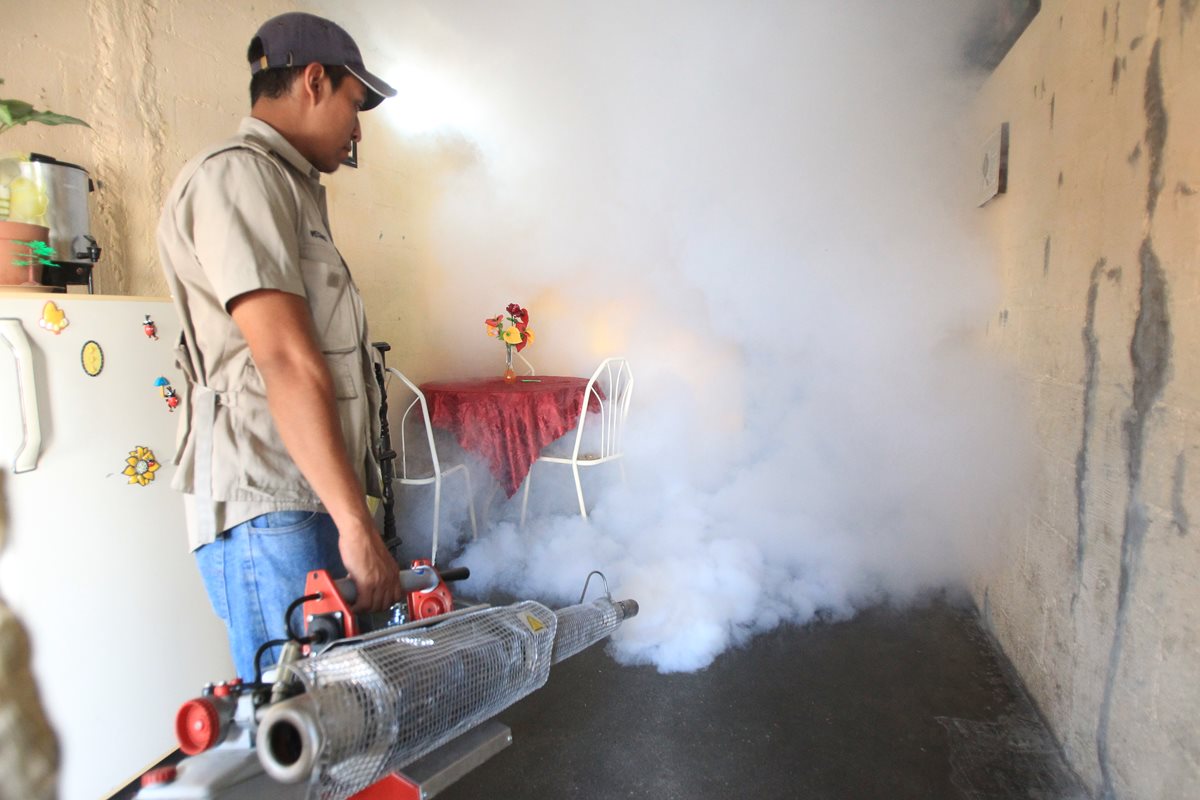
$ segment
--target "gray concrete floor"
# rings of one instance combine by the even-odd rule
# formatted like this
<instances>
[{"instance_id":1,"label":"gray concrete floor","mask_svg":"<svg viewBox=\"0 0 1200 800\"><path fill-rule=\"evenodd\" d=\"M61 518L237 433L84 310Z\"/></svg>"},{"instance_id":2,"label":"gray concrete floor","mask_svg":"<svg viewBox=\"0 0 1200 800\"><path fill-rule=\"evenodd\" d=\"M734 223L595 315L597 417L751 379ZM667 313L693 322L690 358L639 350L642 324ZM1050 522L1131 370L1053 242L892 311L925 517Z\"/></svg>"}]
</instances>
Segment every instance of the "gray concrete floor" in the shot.
<instances>
[{"instance_id":1,"label":"gray concrete floor","mask_svg":"<svg viewBox=\"0 0 1200 800\"><path fill-rule=\"evenodd\" d=\"M970 609L938 599L903 611L879 606L848 621L781 628L723 656L698 673L662 675L650 667L621 667L598 645L553 668L547 685L498 717L513 729L514 744L438 796L441 800L613 798L800 798L840 800L851 798L990 800L1021 798L1044 800L1085 797L1005 661Z\"/></svg>"}]
</instances>

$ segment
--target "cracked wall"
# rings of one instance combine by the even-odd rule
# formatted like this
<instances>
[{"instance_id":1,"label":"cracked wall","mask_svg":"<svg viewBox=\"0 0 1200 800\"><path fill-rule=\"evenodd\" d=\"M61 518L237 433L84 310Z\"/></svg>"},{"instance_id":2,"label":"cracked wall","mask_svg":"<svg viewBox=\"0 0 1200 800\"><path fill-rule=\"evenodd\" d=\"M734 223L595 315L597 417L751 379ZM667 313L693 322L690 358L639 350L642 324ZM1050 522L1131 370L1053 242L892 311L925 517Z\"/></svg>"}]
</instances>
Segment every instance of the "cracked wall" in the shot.
<instances>
[{"instance_id":1,"label":"cracked wall","mask_svg":"<svg viewBox=\"0 0 1200 800\"><path fill-rule=\"evenodd\" d=\"M5 14L6 58L0 70L5 94L88 120L91 129L31 125L8 132L0 142L0 152L41 152L87 168L96 185L90 204L92 230L104 251L96 269L97 290L107 294L165 295L154 237L161 201L181 166L204 145L227 137L248 110L248 74L244 51L255 29L265 18L296 7L281 0L267 0L250 4L221 0L201 4L184 0L43 0L36 11Z\"/></svg>"},{"instance_id":2,"label":"cracked wall","mask_svg":"<svg viewBox=\"0 0 1200 800\"><path fill-rule=\"evenodd\" d=\"M1011 124L1008 193L980 210L1000 257L1007 325L988 327L990 344L1016 364L1034 399L1039 436L1038 489L1016 510L1003 558L975 584L976 599L1057 735L1071 763L1097 798L1200 797L1200 609L1200 544L1190 527L1200 490L1190 466L1200 447L1200 279L1195 265L1200 255L1200 33L1193 0L1045 0L1040 13L982 89L975 112L980 141L1004 120Z\"/></svg>"}]
</instances>

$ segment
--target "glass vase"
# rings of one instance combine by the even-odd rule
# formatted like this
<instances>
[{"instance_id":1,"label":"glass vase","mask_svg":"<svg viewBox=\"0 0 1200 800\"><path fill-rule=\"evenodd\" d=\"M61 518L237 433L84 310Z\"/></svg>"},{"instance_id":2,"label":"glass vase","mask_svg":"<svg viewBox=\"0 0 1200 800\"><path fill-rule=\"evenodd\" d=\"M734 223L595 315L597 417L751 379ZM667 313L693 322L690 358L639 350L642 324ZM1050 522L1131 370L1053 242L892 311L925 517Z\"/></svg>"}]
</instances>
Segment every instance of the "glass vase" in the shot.
<instances>
[{"instance_id":1,"label":"glass vase","mask_svg":"<svg viewBox=\"0 0 1200 800\"><path fill-rule=\"evenodd\" d=\"M514 383L516 379L516 374L513 368L513 350L511 345L506 345L506 367L504 373L504 381L507 383Z\"/></svg>"}]
</instances>

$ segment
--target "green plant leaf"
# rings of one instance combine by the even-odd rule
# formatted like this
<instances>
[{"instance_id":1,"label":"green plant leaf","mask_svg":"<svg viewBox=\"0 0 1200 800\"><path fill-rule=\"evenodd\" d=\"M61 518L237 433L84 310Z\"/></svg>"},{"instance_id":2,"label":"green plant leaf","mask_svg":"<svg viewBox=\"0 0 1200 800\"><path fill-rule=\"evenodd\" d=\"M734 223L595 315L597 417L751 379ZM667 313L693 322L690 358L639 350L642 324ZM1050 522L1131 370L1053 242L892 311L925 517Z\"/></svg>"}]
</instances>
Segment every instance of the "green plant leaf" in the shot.
<instances>
[{"instance_id":1,"label":"green plant leaf","mask_svg":"<svg viewBox=\"0 0 1200 800\"><path fill-rule=\"evenodd\" d=\"M48 111L38 111L29 103L20 100L9 99L0 101L0 132L12 127L33 122L53 126L65 124L75 124L90 127L86 122L77 118ZM0 85L5 82L0 78Z\"/></svg>"},{"instance_id":2,"label":"green plant leaf","mask_svg":"<svg viewBox=\"0 0 1200 800\"><path fill-rule=\"evenodd\" d=\"M8 99L10 100L0 100L0 106L4 106L13 121L9 124L22 124L27 116L33 112L33 106L23 101Z\"/></svg>"},{"instance_id":3,"label":"green plant leaf","mask_svg":"<svg viewBox=\"0 0 1200 800\"><path fill-rule=\"evenodd\" d=\"M71 124L82 125L86 127L91 127L81 119L48 111L34 111L25 122L36 122L47 125L53 126L65 124Z\"/></svg>"}]
</instances>

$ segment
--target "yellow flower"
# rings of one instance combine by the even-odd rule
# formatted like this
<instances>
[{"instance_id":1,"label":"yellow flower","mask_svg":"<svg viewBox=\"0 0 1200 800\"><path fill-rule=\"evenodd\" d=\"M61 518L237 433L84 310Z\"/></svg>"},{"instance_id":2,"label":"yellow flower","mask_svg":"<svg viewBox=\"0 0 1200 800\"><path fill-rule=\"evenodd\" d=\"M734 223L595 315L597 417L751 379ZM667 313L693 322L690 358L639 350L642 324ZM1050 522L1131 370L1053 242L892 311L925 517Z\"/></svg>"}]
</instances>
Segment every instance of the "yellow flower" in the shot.
<instances>
[{"instance_id":1,"label":"yellow flower","mask_svg":"<svg viewBox=\"0 0 1200 800\"><path fill-rule=\"evenodd\" d=\"M123 474L129 477L129 483L144 486L153 481L159 465L154 454L149 448L139 446L129 453Z\"/></svg>"},{"instance_id":2,"label":"yellow flower","mask_svg":"<svg viewBox=\"0 0 1200 800\"><path fill-rule=\"evenodd\" d=\"M518 344L522 341L521 332L514 326L505 329L502 336L504 342L508 344Z\"/></svg>"},{"instance_id":3,"label":"yellow flower","mask_svg":"<svg viewBox=\"0 0 1200 800\"><path fill-rule=\"evenodd\" d=\"M532 329L526 328L525 333L525 340L527 345L533 343L535 338L534 333Z\"/></svg>"}]
</instances>

